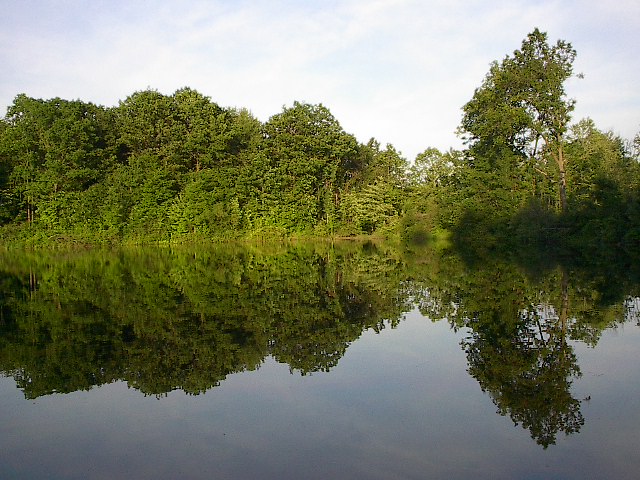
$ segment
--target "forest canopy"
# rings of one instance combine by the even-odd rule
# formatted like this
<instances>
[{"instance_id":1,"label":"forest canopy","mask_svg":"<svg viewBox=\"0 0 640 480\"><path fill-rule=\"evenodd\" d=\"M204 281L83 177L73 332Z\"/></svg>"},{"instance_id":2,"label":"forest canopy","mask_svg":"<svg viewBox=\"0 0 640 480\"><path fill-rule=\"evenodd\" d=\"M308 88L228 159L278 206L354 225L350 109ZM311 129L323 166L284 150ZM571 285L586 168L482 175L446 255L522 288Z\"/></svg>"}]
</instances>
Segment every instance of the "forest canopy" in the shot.
<instances>
[{"instance_id":1,"label":"forest canopy","mask_svg":"<svg viewBox=\"0 0 640 480\"><path fill-rule=\"evenodd\" d=\"M640 135L631 141L601 130L588 118L572 123L574 100L567 98L563 85L573 74L574 48L564 40L550 45L546 33L535 29L512 54L493 65L464 108L459 132L465 143L463 150L427 148L410 163L391 145L381 146L374 138L363 144L345 130L325 105L294 102L262 123L247 109L222 107L198 91L185 87L168 96L152 89L135 92L112 108L79 100L39 99L19 94L0 123L0 239L4 245L36 245L54 242L119 243L214 241L242 238L280 238L294 236L346 236L369 235L396 236L415 242L445 236L483 248L501 248L515 242L594 247L617 245L629 251L640 251Z\"/></svg>"}]
</instances>

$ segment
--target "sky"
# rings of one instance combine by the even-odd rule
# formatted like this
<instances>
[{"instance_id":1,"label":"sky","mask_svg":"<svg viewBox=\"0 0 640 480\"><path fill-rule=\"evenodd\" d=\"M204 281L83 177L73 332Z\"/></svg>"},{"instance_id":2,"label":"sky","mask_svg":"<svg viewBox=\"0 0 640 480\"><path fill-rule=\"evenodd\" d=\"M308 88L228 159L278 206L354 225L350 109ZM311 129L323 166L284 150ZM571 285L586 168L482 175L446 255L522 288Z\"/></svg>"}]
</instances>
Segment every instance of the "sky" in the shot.
<instances>
[{"instance_id":1,"label":"sky","mask_svg":"<svg viewBox=\"0 0 640 480\"><path fill-rule=\"evenodd\" d=\"M462 107L482 83L491 63L513 53L535 27L548 33L550 44L560 39L570 42L578 53L573 71L584 74L584 79L572 78L566 84L567 95L577 101L574 120L591 117L598 128L631 140L640 129L640 1L562 0L457 1L397 0L181 0L91 0L0 0L0 111L3 115L19 92L35 98L77 99L111 107L135 92L151 88L168 95L183 87L192 87L222 107L248 108L262 122L298 101L325 105L345 130L364 143L374 136L383 146L390 143L409 160L430 146L443 151L463 146L455 132L462 119Z\"/></svg>"}]
</instances>

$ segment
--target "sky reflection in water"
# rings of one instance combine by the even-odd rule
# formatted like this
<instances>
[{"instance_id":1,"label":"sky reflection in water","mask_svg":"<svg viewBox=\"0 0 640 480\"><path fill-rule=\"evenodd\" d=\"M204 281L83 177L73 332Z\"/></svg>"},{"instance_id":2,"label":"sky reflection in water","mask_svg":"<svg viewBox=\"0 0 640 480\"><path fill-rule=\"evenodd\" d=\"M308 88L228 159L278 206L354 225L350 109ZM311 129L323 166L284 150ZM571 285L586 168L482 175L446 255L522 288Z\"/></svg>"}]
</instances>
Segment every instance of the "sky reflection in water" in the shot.
<instances>
[{"instance_id":1,"label":"sky reflection in water","mask_svg":"<svg viewBox=\"0 0 640 480\"><path fill-rule=\"evenodd\" d=\"M230 373L218 385L195 397L177 389L164 396L145 395L120 380L85 391L45 395L27 400L12 378L0 379L0 478L320 478L585 478L635 478L640 466L637 448L640 438L640 373L636 367L640 329L631 322L603 332L594 349L578 341L569 341L582 374L570 387L573 398L579 399L585 425L573 435L556 434L556 443L543 450L521 425L515 426L509 415L498 415L496 404L467 371L469 367L462 341L471 339L472 331L464 327L454 331L446 320L433 322L414 309L393 329L387 324L378 334L370 327L351 343L330 372L316 371L303 375L268 355L257 370Z\"/></svg>"}]
</instances>

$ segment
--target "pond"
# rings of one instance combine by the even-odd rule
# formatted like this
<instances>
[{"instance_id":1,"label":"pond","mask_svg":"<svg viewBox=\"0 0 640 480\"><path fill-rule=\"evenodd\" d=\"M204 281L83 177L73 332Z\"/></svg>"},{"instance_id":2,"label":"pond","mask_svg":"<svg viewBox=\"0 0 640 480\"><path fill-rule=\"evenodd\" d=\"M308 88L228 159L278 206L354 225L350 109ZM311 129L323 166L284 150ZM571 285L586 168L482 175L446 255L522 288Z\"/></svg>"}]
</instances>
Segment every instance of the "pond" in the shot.
<instances>
[{"instance_id":1,"label":"pond","mask_svg":"<svg viewBox=\"0 0 640 480\"><path fill-rule=\"evenodd\" d=\"M297 244L265 247L157 248L47 253L4 253L0 262L0 479L184 478L267 479L357 478L361 479L638 478L640 436L640 296L637 275L630 266L595 267L503 258L463 259L453 252L407 251L382 244Z\"/></svg>"}]
</instances>

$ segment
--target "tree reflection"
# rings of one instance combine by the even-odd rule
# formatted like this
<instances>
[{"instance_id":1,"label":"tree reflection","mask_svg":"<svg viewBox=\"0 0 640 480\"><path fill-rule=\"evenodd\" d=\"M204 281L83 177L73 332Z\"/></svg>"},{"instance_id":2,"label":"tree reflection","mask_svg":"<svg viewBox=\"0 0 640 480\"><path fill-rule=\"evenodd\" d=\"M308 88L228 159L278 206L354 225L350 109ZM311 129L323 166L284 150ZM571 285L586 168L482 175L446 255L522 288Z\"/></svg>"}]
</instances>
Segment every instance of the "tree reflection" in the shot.
<instances>
[{"instance_id":1,"label":"tree reflection","mask_svg":"<svg viewBox=\"0 0 640 480\"><path fill-rule=\"evenodd\" d=\"M579 432L584 422L580 402L571 391L573 381L581 375L571 341L579 340L595 346L603 330L626 320L624 290L619 291L614 305L602 304L603 297L593 274L577 269L575 276L590 279L572 287L570 271L561 266L529 276L513 262L495 258L484 258L482 264L465 264L456 257L450 257L440 269L446 272L427 282L419 303L422 313L434 319L446 318L455 329L468 328L468 334L461 344L466 353L469 373L478 381L483 391L489 394L501 415L509 416L515 424L528 429L533 439L545 448L555 443L558 433L572 434Z\"/></svg>"},{"instance_id":2,"label":"tree reflection","mask_svg":"<svg viewBox=\"0 0 640 480\"><path fill-rule=\"evenodd\" d=\"M572 380L581 375L573 350L567 342L568 288L568 277L564 271L562 277L562 299L559 315L554 315L553 309L533 308L520 311L513 322L495 315L490 318L476 318L467 325L473 328L470 338L463 342L469 365L469 373L478 380L482 389L490 394L501 415L509 415L516 425L520 424L529 430L536 442L545 448L554 443L558 432L569 434L578 432L585 421L580 410L580 401L573 397L570 390Z\"/></svg>"},{"instance_id":3,"label":"tree reflection","mask_svg":"<svg viewBox=\"0 0 640 480\"><path fill-rule=\"evenodd\" d=\"M396 326L415 305L433 321L446 319L453 327L467 332L462 344L468 360L468 372L495 403L498 412L529 431L533 439L545 448L555 443L558 433L577 434L584 423L580 400L573 395L572 384L581 374L572 345L578 340L595 347L603 330L625 321L639 321L637 277L616 278L609 269L605 275L598 269L557 264L537 266L495 257L469 264L456 255L398 250L372 245L296 245L269 249L224 247L194 250L100 251L51 256L33 254L0 256L0 372L13 377L27 398L86 389L114 381L123 381L147 395L163 395L175 389L198 395L220 384L229 374L256 369L270 356L302 375L332 370L363 331Z\"/></svg>"},{"instance_id":4,"label":"tree reflection","mask_svg":"<svg viewBox=\"0 0 640 480\"><path fill-rule=\"evenodd\" d=\"M268 355L303 374L332 369L350 345L366 329L380 330L387 324L397 325L397 319L411 307L407 292L401 291L403 263L376 249L340 249L329 246L298 246L271 252L254 249L144 252L123 251L116 255L105 252L86 253L59 260L39 256L3 259L0 335L0 370L14 377L27 398L86 389L121 379L145 394L162 395L177 388L194 395L218 385L229 374L258 368Z\"/></svg>"}]
</instances>

